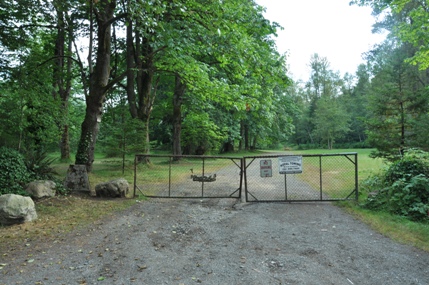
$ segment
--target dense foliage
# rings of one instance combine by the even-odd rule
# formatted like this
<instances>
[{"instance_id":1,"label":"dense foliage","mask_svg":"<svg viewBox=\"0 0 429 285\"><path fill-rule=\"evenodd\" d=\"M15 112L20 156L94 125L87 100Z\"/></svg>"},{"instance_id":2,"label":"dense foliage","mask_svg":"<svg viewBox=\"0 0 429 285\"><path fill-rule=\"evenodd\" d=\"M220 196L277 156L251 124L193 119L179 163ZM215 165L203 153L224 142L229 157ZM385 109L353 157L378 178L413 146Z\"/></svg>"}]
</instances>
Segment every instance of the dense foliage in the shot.
<instances>
[{"instance_id":1,"label":"dense foliage","mask_svg":"<svg viewBox=\"0 0 429 285\"><path fill-rule=\"evenodd\" d=\"M27 169L23 155L17 151L6 147L0 147L0 195L5 194L25 194L24 188L26 183L30 182L31 176L31 172Z\"/></svg>"},{"instance_id":2,"label":"dense foliage","mask_svg":"<svg viewBox=\"0 0 429 285\"><path fill-rule=\"evenodd\" d=\"M357 0L352 2L373 7L374 15L384 13L373 29L389 32L386 41L368 51L365 56L366 63L359 66L355 74L343 74L331 69L328 59L316 53L309 59L310 75L306 82L293 82L287 75L287 57L278 53L275 43L275 36L280 27L264 18L264 8L253 1L242 0L225 2L186 0L126 1L106 0L81 2L50 0L42 1L26 0L12 3L0 2L0 144L29 154L59 150L63 160L71 160L70 152L76 153L75 163L87 165L89 171L96 151L112 156L151 151L154 146L175 154L203 154L248 149L291 146L300 148L375 147L373 155L394 160L410 147L428 148L429 108L429 74L424 57L425 48L416 44L426 42L422 34L416 34L416 23L424 24L427 16L420 1L385 1Z\"/></svg>"},{"instance_id":3,"label":"dense foliage","mask_svg":"<svg viewBox=\"0 0 429 285\"><path fill-rule=\"evenodd\" d=\"M114 1L108 0L80 2L51 0L43 1L25 0L13 4L0 3L0 48L3 54L0 58L1 120L0 134L2 138L1 144L21 150L30 148L35 151L59 148L62 160L70 159L70 151L76 151L75 163L87 165L90 171L96 149L111 156L135 152L150 152L150 146L161 145L170 149L174 154L189 153L207 153L233 147L245 148L284 143L292 129L291 118L293 103L286 99L286 89L291 82L286 73L286 57L277 52L274 40L278 26L263 17L263 8L252 1L243 0L226 2L185 0L179 1ZM193 128L203 127L208 136ZM254 113L251 117L246 109L248 105Z\"/></svg>"},{"instance_id":4,"label":"dense foliage","mask_svg":"<svg viewBox=\"0 0 429 285\"><path fill-rule=\"evenodd\" d=\"M56 184L56 189L58 193L65 194L68 192L63 185L63 179L57 177L56 173L52 167L52 163L57 159L48 156L47 152L27 152L23 154L13 149L5 147L0 147L0 195L7 194L29 195L24 189L29 182L37 180L53 180Z\"/></svg>"},{"instance_id":5,"label":"dense foliage","mask_svg":"<svg viewBox=\"0 0 429 285\"><path fill-rule=\"evenodd\" d=\"M395 161L391 164L384 173L379 176L375 176L368 179L362 183L363 190L372 191L369 195L363 206L370 209L387 211L397 215L404 216L412 220L429 220L429 153L416 150L407 150L402 158ZM373 191L375 189L379 190Z\"/></svg>"}]
</instances>

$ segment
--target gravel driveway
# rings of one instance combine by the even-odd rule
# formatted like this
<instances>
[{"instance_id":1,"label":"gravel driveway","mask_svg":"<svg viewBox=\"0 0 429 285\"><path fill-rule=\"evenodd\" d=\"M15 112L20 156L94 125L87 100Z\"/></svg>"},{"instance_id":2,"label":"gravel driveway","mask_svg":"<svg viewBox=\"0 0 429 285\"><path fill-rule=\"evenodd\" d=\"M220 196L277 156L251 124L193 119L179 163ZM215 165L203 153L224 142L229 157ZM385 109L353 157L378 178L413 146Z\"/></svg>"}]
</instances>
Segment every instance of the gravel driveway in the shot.
<instances>
[{"instance_id":1,"label":"gravel driveway","mask_svg":"<svg viewBox=\"0 0 429 285\"><path fill-rule=\"evenodd\" d=\"M0 284L199 284L399 284L429 284L429 253L420 251L412 247L398 244L375 232L340 209L328 203L242 203L234 199L180 200L171 199L154 199L138 203L129 209L61 239L47 242L29 242L25 245L17 245L17 251L2 253L0 261L3 267L0 271Z\"/></svg>"}]
</instances>

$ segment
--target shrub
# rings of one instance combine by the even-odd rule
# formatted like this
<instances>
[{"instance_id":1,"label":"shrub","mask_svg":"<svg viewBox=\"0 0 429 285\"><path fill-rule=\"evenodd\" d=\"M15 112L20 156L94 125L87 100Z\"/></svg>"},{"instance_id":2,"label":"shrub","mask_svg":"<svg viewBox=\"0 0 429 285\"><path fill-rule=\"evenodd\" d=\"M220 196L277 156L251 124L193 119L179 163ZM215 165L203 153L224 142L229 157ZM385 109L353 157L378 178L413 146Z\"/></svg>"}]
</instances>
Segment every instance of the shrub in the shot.
<instances>
[{"instance_id":1,"label":"shrub","mask_svg":"<svg viewBox=\"0 0 429 285\"><path fill-rule=\"evenodd\" d=\"M429 165L424 161L415 157L411 157L406 155L401 159L393 162L385 174L384 179L387 184L392 184L399 180L403 179L406 181L410 181L414 177L418 175L422 174L429 177Z\"/></svg>"},{"instance_id":2,"label":"shrub","mask_svg":"<svg viewBox=\"0 0 429 285\"><path fill-rule=\"evenodd\" d=\"M57 192L61 195L67 195L68 191L64 186L62 180L56 177L57 173L51 165L57 158L51 158L46 151L32 151L27 151L24 158L26 167L29 174L31 180L53 180L56 184L56 188Z\"/></svg>"},{"instance_id":3,"label":"shrub","mask_svg":"<svg viewBox=\"0 0 429 285\"><path fill-rule=\"evenodd\" d=\"M14 194L27 195L23 188L25 184L29 182L30 178L30 173L27 169L24 158L18 151L4 147L0 147L0 195L7 194Z\"/></svg>"},{"instance_id":4,"label":"shrub","mask_svg":"<svg viewBox=\"0 0 429 285\"><path fill-rule=\"evenodd\" d=\"M389 196L388 206L388 210L393 213L403 216L405 216L413 220L423 220L428 218L429 202L429 178L422 174L418 174L410 179L409 181L403 178L396 181L389 189L388 198Z\"/></svg>"},{"instance_id":5,"label":"shrub","mask_svg":"<svg viewBox=\"0 0 429 285\"><path fill-rule=\"evenodd\" d=\"M429 154L418 150L408 150L402 158L392 163L384 174L377 181L377 186L380 189L376 195L369 195L363 206L367 208L378 210L384 210L399 215L404 216L412 220L428 220L429 208ZM364 181L363 185L372 183Z\"/></svg>"},{"instance_id":6,"label":"shrub","mask_svg":"<svg viewBox=\"0 0 429 285\"><path fill-rule=\"evenodd\" d=\"M46 179L53 180L55 174L57 174L51 166L51 164L57 159L49 157L47 151L36 151L27 151L24 158L26 167L28 171L31 175L31 178L35 180L42 180Z\"/></svg>"}]
</instances>

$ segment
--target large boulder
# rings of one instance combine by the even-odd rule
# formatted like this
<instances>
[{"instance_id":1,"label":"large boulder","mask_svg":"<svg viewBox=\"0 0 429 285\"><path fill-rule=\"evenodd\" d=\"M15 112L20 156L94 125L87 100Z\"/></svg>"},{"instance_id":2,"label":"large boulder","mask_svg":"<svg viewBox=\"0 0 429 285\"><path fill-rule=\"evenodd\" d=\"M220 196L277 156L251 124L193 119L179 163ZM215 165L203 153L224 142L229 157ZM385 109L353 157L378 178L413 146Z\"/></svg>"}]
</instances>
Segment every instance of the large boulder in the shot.
<instances>
[{"instance_id":1,"label":"large boulder","mask_svg":"<svg viewBox=\"0 0 429 285\"><path fill-rule=\"evenodd\" d=\"M30 182L25 189L28 194L33 198L38 199L55 196L56 192L56 184L54 181L48 180L38 180L36 181Z\"/></svg>"},{"instance_id":2,"label":"large boulder","mask_svg":"<svg viewBox=\"0 0 429 285\"><path fill-rule=\"evenodd\" d=\"M120 197L118 198L125 197L128 193L129 189L129 185L126 179L120 178L121 179L114 180L96 185L95 188L96 196L99 197L108 197L115 198Z\"/></svg>"},{"instance_id":3,"label":"large boulder","mask_svg":"<svg viewBox=\"0 0 429 285\"><path fill-rule=\"evenodd\" d=\"M37 215L34 202L30 197L25 197L20 195L10 194L7 194L0 196L0 225L11 225L16 224L33 221L33 220L37 219Z\"/></svg>"}]
</instances>

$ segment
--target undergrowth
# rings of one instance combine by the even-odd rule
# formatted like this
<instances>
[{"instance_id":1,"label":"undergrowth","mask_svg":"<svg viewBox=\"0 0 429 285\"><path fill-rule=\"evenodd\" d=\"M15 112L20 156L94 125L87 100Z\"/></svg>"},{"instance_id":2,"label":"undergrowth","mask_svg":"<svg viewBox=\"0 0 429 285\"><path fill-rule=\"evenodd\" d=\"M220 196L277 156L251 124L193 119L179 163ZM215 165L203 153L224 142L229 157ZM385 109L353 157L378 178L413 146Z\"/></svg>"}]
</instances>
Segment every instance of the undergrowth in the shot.
<instances>
[{"instance_id":1,"label":"undergrowth","mask_svg":"<svg viewBox=\"0 0 429 285\"><path fill-rule=\"evenodd\" d=\"M361 183L361 191L366 191L367 198L362 204L363 207L370 210L383 211L396 215L404 217L413 221L429 221L429 153L418 150L412 149L405 152L404 156L390 165L387 170L378 175L372 176L368 178Z\"/></svg>"}]
</instances>

